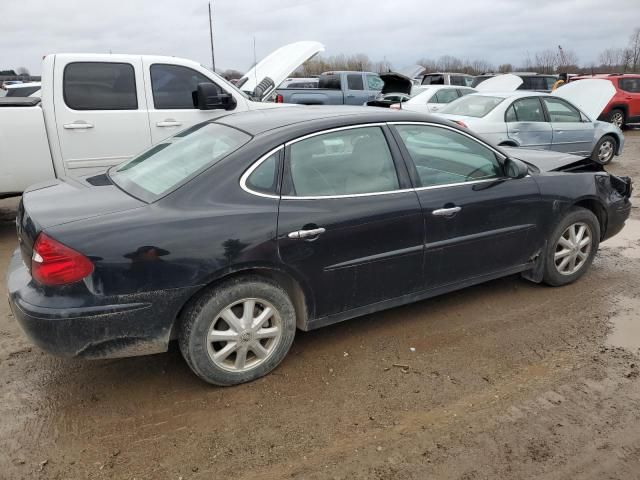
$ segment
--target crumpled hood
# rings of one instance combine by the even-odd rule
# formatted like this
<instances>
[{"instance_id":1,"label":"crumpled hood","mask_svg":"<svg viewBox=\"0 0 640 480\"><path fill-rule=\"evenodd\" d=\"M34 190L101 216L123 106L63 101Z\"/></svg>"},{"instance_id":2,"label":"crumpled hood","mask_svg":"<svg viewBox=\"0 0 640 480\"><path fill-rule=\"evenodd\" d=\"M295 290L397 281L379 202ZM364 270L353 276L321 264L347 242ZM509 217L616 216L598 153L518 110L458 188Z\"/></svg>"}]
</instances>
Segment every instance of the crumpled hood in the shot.
<instances>
[{"instance_id":1,"label":"crumpled hood","mask_svg":"<svg viewBox=\"0 0 640 480\"><path fill-rule=\"evenodd\" d=\"M543 172L558 170L570 165L584 161L586 157L576 155L546 150L539 150L523 148L509 147L500 147L502 151L510 157L518 159L533 165Z\"/></svg>"}]
</instances>

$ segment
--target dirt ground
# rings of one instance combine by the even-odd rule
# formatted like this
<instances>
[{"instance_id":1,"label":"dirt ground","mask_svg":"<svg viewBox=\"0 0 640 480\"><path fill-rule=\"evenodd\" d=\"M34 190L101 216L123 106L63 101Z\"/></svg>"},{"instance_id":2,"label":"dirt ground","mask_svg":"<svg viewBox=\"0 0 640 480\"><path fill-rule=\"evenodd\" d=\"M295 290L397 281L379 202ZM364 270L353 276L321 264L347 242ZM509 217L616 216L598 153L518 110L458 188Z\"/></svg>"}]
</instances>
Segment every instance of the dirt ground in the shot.
<instances>
[{"instance_id":1,"label":"dirt ground","mask_svg":"<svg viewBox=\"0 0 640 480\"><path fill-rule=\"evenodd\" d=\"M213 388L198 380L187 368L175 346L168 354L107 361L85 361L55 358L30 345L12 317L6 302L0 302L0 478L15 479L229 479L486 479L639 479L640 471L640 210L636 208L621 235L604 243L589 273L576 284L556 289L529 283L516 276L308 333L299 332L289 356L274 373L251 384L230 388ZM0 272L4 272L16 242L13 218L16 201L0 201ZM608 168L613 172L640 178L640 130L626 131L626 152ZM635 203L640 205L640 192L635 191Z\"/></svg>"}]
</instances>

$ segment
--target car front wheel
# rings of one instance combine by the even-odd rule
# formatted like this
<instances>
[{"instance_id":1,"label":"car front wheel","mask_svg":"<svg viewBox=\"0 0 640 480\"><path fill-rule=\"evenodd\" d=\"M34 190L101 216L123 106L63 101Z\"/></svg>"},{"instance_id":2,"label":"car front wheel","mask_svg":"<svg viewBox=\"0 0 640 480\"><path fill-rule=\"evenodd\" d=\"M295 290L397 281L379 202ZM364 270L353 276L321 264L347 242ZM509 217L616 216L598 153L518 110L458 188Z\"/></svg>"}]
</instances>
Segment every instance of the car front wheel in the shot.
<instances>
[{"instance_id":1,"label":"car front wheel","mask_svg":"<svg viewBox=\"0 0 640 480\"><path fill-rule=\"evenodd\" d=\"M617 146L617 142L612 136L606 135L601 138L597 143L594 148L592 152L591 159L594 161L604 165L610 163L614 156Z\"/></svg>"},{"instance_id":2,"label":"car front wheel","mask_svg":"<svg viewBox=\"0 0 640 480\"><path fill-rule=\"evenodd\" d=\"M600 229L597 217L590 211L584 208L574 207L555 228L549 239L545 257L544 282L553 286L559 286L571 283L578 279L588 270L599 247Z\"/></svg>"},{"instance_id":3,"label":"car front wheel","mask_svg":"<svg viewBox=\"0 0 640 480\"><path fill-rule=\"evenodd\" d=\"M265 278L248 276L236 278L212 288L199 298L183 315L179 337L180 349L189 366L203 380L212 384L226 386L252 381L270 372L284 359L294 339L296 327L295 310L286 292L274 282Z\"/></svg>"}]
</instances>

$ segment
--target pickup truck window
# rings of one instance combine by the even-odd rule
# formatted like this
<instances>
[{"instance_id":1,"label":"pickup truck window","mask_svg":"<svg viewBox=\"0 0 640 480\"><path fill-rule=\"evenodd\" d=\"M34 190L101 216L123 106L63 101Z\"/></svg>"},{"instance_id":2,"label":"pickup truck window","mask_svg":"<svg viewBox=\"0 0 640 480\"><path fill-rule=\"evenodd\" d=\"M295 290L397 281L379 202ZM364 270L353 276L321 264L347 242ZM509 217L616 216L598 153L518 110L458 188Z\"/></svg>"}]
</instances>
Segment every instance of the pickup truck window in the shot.
<instances>
[{"instance_id":1,"label":"pickup truck window","mask_svg":"<svg viewBox=\"0 0 640 480\"><path fill-rule=\"evenodd\" d=\"M210 123L197 125L165 140L138 156L112 169L108 173L112 181L123 190L135 197L147 202L155 201L186 182L239 148L250 140L250 136L239 130L221 124Z\"/></svg>"},{"instance_id":2,"label":"pickup truck window","mask_svg":"<svg viewBox=\"0 0 640 480\"><path fill-rule=\"evenodd\" d=\"M73 110L134 110L138 109L134 68L131 64L125 63L91 62L74 62L67 65L64 70L63 79L63 94L66 105Z\"/></svg>"},{"instance_id":3,"label":"pickup truck window","mask_svg":"<svg viewBox=\"0 0 640 480\"><path fill-rule=\"evenodd\" d=\"M197 89L199 83L213 83L209 78L190 68L177 65L159 64L155 64L150 67L150 71L154 105L155 109L195 109L192 95ZM222 90L218 87L220 94Z\"/></svg>"},{"instance_id":4,"label":"pickup truck window","mask_svg":"<svg viewBox=\"0 0 640 480\"><path fill-rule=\"evenodd\" d=\"M361 74L348 74L347 77L347 82L348 90L364 90L364 88L363 79Z\"/></svg>"},{"instance_id":5,"label":"pickup truck window","mask_svg":"<svg viewBox=\"0 0 640 480\"><path fill-rule=\"evenodd\" d=\"M341 90L341 78L339 74L322 74L319 79L319 88L334 89Z\"/></svg>"}]
</instances>

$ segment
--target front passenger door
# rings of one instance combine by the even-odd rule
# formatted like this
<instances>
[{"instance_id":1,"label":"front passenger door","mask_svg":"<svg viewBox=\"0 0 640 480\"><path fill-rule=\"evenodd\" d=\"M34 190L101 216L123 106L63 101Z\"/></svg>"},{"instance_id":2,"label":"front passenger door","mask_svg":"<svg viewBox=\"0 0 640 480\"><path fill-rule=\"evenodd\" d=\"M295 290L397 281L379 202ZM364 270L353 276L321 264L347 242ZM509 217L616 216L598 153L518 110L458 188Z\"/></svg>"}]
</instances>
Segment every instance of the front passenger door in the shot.
<instances>
[{"instance_id":1,"label":"front passenger door","mask_svg":"<svg viewBox=\"0 0 640 480\"><path fill-rule=\"evenodd\" d=\"M516 180L505 178L499 158L494 150L473 137L446 126L406 124L399 124L395 126L411 171L423 211L426 231L425 242L425 285L427 289L459 284L474 279L499 274L522 268L542 246L543 240L538 226L541 220L538 216L540 199L537 184L531 176Z\"/></svg>"}]
</instances>

